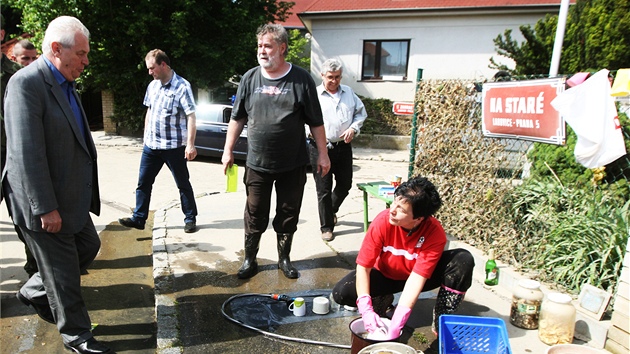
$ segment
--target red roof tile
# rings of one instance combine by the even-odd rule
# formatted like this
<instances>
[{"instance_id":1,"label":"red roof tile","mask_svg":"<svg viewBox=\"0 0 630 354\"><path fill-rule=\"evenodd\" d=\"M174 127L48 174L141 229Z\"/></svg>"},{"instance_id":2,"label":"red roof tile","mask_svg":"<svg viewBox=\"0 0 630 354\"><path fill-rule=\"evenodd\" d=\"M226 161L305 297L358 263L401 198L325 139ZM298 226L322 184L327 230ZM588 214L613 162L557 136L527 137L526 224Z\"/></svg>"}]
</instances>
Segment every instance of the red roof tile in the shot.
<instances>
[{"instance_id":1,"label":"red roof tile","mask_svg":"<svg viewBox=\"0 0 630 354\"><path fill-rule=\"evenodd\" d=\"M300 19L299 20L298 14L306 10L312 3L317 2L317 0L286 0L291 1L296 4L288 11L291 13L285 22L282 23L284 27L293 28L304 28L304 26Z\"/></svg>"},{"instance_id":2,"label":"red roof tile","mask_svg":"<svg viewBox=\"0 0 630 354\"><path fill-rule=\"evenodd\" d=\"M449 8L499 7L527 6L538 5L560 5L561 0L313 0L304 2L311 3L306 8L305 12L351 11L356 10L403 9L426 9ZM296 4L302 2L298 0L293 0ZM571 0L572 4L576 0Z\"/></svg>"},{"instance_id":3,"label":"red roof tile","mask_svg":"<svg viewBox=\"0 0 630 354\"><path fill-rule=\"evenodd\" d=\"M419 10L467 8L500 7L554 6L559 6L562 0L286 0L296 3L290 10L291 14L283 24L285 27L294 28L304 28L303 24L297 14L306 13L333 12L362 11L395 10ZM576 0L570 0L570 3L574 4Z\"/></svg>"}]
</instances>

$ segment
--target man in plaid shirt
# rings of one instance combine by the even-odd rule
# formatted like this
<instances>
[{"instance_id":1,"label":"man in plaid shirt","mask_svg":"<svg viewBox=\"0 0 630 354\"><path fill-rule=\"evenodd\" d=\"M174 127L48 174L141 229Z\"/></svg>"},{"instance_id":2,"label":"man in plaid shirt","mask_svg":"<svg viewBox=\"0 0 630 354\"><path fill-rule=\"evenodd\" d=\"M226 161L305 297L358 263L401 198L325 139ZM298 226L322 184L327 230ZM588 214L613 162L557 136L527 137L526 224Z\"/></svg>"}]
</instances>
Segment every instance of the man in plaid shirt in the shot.
<instances>
[{"instance_id":1,"label":"man in plaid shirt","mask_svg":"<svg viewBox=\"0 0 630 354\"><path fill-rule=\"evenodd\" d=\"M150 83L145 94L144 105L148 107L145 120L144 144L140 166L138 184L136 191L136 207L131 217L118 219L122 226L144 229L148 215L152 186L156 177L164 164L168 166L172 173L180 193L181 206L185 216L185 224L184 231L188 234L197 230L196 223L197 209L193 190L189 180L189 173L186 162L192 160L198 155L194 145L196 130L195 104L191 86L188 81L175 73L170 66L170 61L165 52L159 49L154 49L147 54L145 61L149 74L153 76L155 80Z\"/></svg>"}]
</instances>

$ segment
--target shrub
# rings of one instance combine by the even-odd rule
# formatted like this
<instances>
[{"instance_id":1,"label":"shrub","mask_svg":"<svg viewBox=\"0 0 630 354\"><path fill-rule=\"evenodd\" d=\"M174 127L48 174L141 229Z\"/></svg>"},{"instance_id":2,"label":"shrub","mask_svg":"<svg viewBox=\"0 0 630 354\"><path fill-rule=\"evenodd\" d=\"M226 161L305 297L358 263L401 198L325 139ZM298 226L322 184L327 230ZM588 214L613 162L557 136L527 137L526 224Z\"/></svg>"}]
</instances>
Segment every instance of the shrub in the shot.
<instances>
[{"instance_id":1,"label":"shrub","mask_svg":"<svg viewBox=\"0 0 630 354\"><path fill-rule=\"evenodd\" d=\"M630 227L628 223L628 209L630 201L625 201L615 189L592 187L592 189L563 186L555 180L550 179L546 181L530 181L515 191L514 196L515 225L528 247L519 250L517 257L532 269L539 270L542 280L564 285L568 291L577 293L584 282L612 292L620 272Z\"/></svg>"},{"instance_id":2,"label":"shrub","mask_svg":"<svg viewBox=\"0 0 630 354\"><path fill-rule=\"evenodd\" d=\"M398 135L410 135L412 115L395 115L393 112L393 102L388 99L372 99L360 96L359 97L365 106L368 116L361 130L362 134Z\"/></svg>"}]
</instances>

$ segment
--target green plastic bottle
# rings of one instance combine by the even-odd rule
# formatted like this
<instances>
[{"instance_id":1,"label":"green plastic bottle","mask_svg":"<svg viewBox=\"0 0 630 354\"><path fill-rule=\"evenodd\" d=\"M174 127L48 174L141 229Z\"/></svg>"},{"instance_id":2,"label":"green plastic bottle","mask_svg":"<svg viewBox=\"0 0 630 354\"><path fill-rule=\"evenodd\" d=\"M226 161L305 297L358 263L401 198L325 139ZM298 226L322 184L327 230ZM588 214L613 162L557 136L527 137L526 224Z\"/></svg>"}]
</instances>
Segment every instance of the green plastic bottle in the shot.
<instances>
[{"instance_id":1,"label":"green plastic bottle","mask_svg":"<svg viewBox=\"0 0 630 354\"><path fill-rule=\"evenodd\" d=\"M497 285L499 281L499 269L496 264L495 260L494 251L492 248L488 253L488 259L485 265L485 275L486 273L484 284L492 286Z\"/></svg>"}]
</instances>

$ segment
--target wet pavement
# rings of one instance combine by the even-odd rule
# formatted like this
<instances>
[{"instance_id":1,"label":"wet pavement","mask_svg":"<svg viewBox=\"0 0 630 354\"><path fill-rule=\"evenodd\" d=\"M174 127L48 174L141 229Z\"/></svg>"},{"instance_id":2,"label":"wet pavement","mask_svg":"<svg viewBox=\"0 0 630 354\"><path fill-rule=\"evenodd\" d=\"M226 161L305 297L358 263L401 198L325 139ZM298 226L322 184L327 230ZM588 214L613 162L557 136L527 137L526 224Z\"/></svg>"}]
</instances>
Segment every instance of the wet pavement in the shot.
<instances>
[{"instance_id":1,"label":"wet pavement","mask_svg":"<svg viewBox=\"0 0 630 354\"><path fill-rule=\"evenodd\" d=\"M95 336L119 353L348 353L351 335L347 324L359 314L310 316L308 320L274 326L268 335L254 331L226 318L231 312L229 299L247 294L309 294L314 290L327 292L352 268L363 236L363 197L359 189L353 188L337 215L339 219L333 242L322 242L319 230L314 180L309 176L291 257L300 274L298 279L287 279L277 268L276 236L271 228L263 236L258 255L259 273L251 279L241 280L235 276L243 258L243 214L245 194L242 182L235 193L225 193L226 181L219 159L199 158L188 164L199 210L197 233L186 234L176 188L168 170L164 168L155 182L151 208L155 212L145 230L132 230L118 225L117 219L128 215L135 202L135 191L141 148L140 139L106 136L101 132L93 133L99 152L99 169L103 213L94 219L102 241L101 253L82 280L84 297L93 322ZM39 320L31 308L24 306L15 299L14 294L27 275L21 268L24 261L22 246L15 236L6 213L6 206L0 207L0 243L2 250L0 261L0 292L1 298L0 353L53 353L64 352L56 327ZM544 353L548 347L537 339L537 330L523 330L509 324L510 286L520 277L504 266L500 285L491 288L482 284L484 255L472 247L452 241L448 247L466 247L474 254L476 262L474 282L457 314L502 318L506 322L513 354ZM355 148L354 183L391 179L393 175L407 176L409 152ZM425 293L417 303L403 333L402 342L428 354L438 353L437 341L430 330L434 293ZM370 197L368 211L370 219L385 207L382 202ZM282 308L274 313L281 321L293 315ZM314 342L332 343L339 347L308 343ZM244 169L239 166L239 179Z\"/></svg>"}]
</instances>

